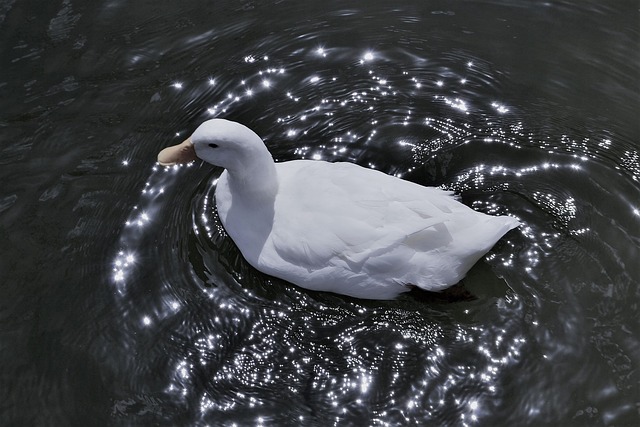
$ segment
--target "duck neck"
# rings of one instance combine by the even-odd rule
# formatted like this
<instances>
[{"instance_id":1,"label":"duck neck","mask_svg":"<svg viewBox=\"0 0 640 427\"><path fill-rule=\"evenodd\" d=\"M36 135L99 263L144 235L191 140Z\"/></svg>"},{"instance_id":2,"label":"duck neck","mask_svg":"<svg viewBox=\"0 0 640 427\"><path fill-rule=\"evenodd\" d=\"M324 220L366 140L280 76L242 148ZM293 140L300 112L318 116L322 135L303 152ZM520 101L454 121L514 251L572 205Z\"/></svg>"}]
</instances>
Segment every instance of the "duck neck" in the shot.
<instances>
[{"instance_id":1,"label":"duck neck","mask_svg":"<svg viewBox=\"0 0 640 427\"><path fill-rule=\"evenodd\" d=\"M278 180L274 160L265 148L265 152L262 156L253 157L250 161L244 160L241 167L233 168L228 168L229 178L229 185L234 197L238 197L243 203L249 206L258 206L266 204L273 206L278 189Z\"/></svg>"}]
</instances>

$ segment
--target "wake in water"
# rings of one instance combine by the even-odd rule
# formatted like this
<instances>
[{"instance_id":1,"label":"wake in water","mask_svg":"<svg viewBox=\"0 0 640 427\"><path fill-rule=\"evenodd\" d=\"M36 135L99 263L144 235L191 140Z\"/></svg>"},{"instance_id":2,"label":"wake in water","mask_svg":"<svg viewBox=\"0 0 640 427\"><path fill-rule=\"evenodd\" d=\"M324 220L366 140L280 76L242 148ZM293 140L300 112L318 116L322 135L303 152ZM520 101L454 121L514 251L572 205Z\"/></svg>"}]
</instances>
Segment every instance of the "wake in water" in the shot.
<instances>
[{"instance_id":1,"label":"wake in water","mask_svg":"<svg viewBox=\"0 0 640 427\"><path fill-rule=\"evenodd\" d=\"M161 420L228 423L347 422L363 418L376 425L412 422L468 425L500 419L504 424L530 418L548 423L573 404L571 394L589 381L611 377L611 394L630 393L636 386L631 362L633 347L606 333L605 323L623 319L614 304L635 296L638 276L628 263L638 242L632 230L640 215L631 200L638 200L639 154L604 131L582 135L565 131L559 123L549 128L527 123L528 112L491 97L497 83L480 59L459 57L425 66L415 56L364 51L352 56L350 50L315 46L288 52L243 54L235 72L192 82L174 81L167 90L199 109L193 121L218 116L253 124L266 141L276 160L311 159L352 162L426 185L435 185L460 193L462 201L482 213L516 216L524 225L487 255L482 266L472 270L466 284L479 292L481 299L453 304L424 303L408 295L391 302L368 302L303 290L259 273L246 264L220 224L213 194L219 170L195 166L166 168L153 166L139 200L122 227L119 246L115 251L111 281L131 330L149 337L147 350L156 364L142 377L162 372L163 385L151 401L136 399L114 402L113 413L118 417L146 419L145 410ZM610 405L610 395L591 396L612 419L625 411ZM591 359L591 371L581 358L587 346L594 346L606 364ZM628 193L610 192L600 183L615 178ZM186 127L175 139L186 136Z\"/></svg>"}]
</instances>

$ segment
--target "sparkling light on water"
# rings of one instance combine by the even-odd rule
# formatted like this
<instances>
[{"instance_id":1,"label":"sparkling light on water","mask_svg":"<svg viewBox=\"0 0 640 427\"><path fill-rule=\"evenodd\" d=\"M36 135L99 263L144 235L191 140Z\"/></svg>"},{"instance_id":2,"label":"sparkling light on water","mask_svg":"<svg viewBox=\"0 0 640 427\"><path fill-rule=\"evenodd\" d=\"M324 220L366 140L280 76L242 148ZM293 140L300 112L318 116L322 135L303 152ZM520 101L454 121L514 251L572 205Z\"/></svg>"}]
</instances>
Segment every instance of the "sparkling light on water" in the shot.
<instances>
[{"instance_id":1,"label":"sparkling light on water","mask_svg":"<svg viewBox=\"0 0 640 427\"><path fill-rule=\"evenodd\" d=\"M365 53L362 59L364 61L372 61L374 59L374 55L372 51L371 53L370 51Z\"/></svg>"},{"instance_id":2,"label":"sparkling light on water","mask_svg":"<svg viewBox=\"0 0 640 427\"><path fill-rule=\"evenodd\" d=\"M195 174L186 167L154 167L147 181L140 187L141 199L124 222L118 250L110 265L111 282L123 298L136 290L150 288L153 296L144 311L133 311L132 322L148 331L171 327L171 354L165 392L177 402L196 402L203 426L210 419L243 419L238 425L270 423L272 400L256 390L278 390L278 399L317 407L335 424L348 423L356 414L369 413L377 425L397 425L399 421L448 420L457 425L479 425L504 397L504 381L523 360L535 339L522 333L524 324L544 328L533 309L537 295L525 301L512 290L504 291L482 314L472 303L449 317L456 307L440 310L429 304L419 305L410 300L374 306L334 296L319 296L267 279L247 267L229 240L215 212L215 176L201 186L185 184ZM449 67L459 72L421 74L398 63L385 62L382 52L360 52L349 56L351 69L328 68L337 51L326 47L310 47L294 59L306 58L304 67L289 62L288 55L255 52L241 56L242 72L229 77L216 74L216 80L184 81L184 88L201 87L215 94L201 104L202 118L227 117L259 101L274 109L256 122L269 131L265 143L284 158L355 162L399 176L428 172L446 189L477 196L469 203L474 209L493 215L513 215L524 224L485 258L487 263L509 278L519 273L523 280L543 274L550 253L570 239L590 238L593 231L583 220L585 210L578 195L541 185L527 194L527 209L543 212L548 220L542 225L530 222L527 212L513 210L498 196L509 197L521 186L566 176L587 177L591 161L598 153L587 150L588 142L565 135L554 138L528 133L523 122L495 125L496 117L508 121L514 115L510 106L467 91L480 67L464 59ZM168 233L162 254L185 263L184 271L163 275L161 283L148 283L134 274L141 265L156 262L155 241ZM182 216L188 221L173 224L170 195L176 198L176 188L185 191ZM639 177L638 153L628 150L618 162L621 169ZM540 153L560 153L564 156L496 157L496 153L522 152L533 147ZM467 155L464 147L473 147L488 156L466 163L458 159ZM189 306L206 307L207 318L188 317ZM615 148L615 141L602 137L597 144L602 151ZM291 414L303 424L312 416L293 407ZM554 353L545 352L539 358L554 361ZM404 156L398 161L386 161L386 155ZM632 215L640 216L638 205L630 205ZM184 96L185 91L171 91L176 96ZM374 156L384 146L384 155Z\"/></svg>"}]
</instances>

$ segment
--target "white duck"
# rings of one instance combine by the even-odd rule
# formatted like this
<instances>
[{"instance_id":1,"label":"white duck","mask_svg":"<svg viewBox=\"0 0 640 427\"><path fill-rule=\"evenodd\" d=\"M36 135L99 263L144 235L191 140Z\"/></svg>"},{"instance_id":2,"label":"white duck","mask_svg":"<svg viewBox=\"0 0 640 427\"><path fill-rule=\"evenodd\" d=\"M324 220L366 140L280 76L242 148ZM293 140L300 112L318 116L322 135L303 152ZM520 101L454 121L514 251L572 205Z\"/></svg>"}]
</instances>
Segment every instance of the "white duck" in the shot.
<instances>
[{"instance_id":1,"label":"white duck","mask_svg":"<svg viewBox=\"0 0 640 427\"><path fill-rule=\"evenodd\" d=\"M467 272L505 233L520 224L515 218L504 216L489 216L475 211L455 200L450 192L422 186L350 163L301 160L276 163L259 136L241 124L221 119L212 119L201 124L189 139L178 145L164 149L158 155L159 164L170 165L200 159L225 169L218 181L215 194L218 213L224 227L247 261L259 271L280 278L307 289L332 292L367 299L391 299L415 286L430 291L440 291L459 282Z\"/></svg>"}]
</instances>

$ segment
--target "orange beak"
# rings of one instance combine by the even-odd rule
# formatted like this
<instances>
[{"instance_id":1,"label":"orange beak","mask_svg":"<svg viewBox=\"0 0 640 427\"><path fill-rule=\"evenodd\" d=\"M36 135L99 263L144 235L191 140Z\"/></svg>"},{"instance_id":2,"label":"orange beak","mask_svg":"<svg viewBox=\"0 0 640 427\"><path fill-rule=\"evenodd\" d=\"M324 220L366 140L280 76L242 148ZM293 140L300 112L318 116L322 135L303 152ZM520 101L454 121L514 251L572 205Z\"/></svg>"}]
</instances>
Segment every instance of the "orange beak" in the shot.
<instances>
[{"instance_id":1,"label":"orange beak","mask_svg":"<svg viewBox=\"0 0 640 427\"><path fill-rule=\"evenodd\" d=\"M183 164L188 163L197 159L194 147L190 137L180 144L165 148L158 155L157 160L160 165L165 166L172 166L178 164Z\"/></svg>"}]
</instances>

